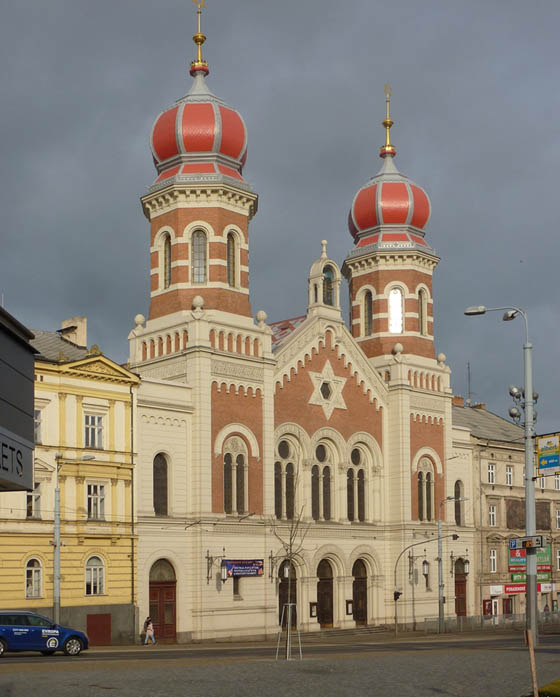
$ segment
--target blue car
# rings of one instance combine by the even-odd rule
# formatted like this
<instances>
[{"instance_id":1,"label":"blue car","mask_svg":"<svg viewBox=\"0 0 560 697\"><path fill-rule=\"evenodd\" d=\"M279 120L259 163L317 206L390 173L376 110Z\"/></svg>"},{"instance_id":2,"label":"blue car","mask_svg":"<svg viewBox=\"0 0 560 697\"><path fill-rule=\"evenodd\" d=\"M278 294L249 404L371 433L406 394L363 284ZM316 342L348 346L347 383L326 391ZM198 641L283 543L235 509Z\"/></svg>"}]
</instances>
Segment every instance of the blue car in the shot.
<instances>
[{"instance_id":1,"label":"blue car","mask_svg":"<svg viewBox=\"0 0 560 697\"><path fill-rule=\"evenodd\" d=\"M84 650L88 649L88 636L82 632L74 629L63 627L42 616L32 612L9 611L0 611L0 657L8 651L39 651L44 655L52 655L57 651L61 651L70 656L77 656Z\"/></svg>"}]
</instances>

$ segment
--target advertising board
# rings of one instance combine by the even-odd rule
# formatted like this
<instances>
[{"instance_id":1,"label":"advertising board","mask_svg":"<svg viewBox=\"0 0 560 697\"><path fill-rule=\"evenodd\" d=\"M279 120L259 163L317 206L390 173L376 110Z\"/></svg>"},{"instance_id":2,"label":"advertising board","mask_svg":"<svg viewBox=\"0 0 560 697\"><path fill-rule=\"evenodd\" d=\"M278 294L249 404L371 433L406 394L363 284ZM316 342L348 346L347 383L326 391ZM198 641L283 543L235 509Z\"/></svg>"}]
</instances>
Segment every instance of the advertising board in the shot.
<instances>
[{"instance_id":1,"label":"advertising board","mask_svg":"<svg viewBox=\"0 0 560 697\"><path fill-rule=\"evenodd\" d=\"M538 437L537 438L537 461L539 470L552 469L560 470L560 434L548 434Z\"/></svg>"},{"instance_id":2,"label":"advertising board","mask_svg":"<svg viewBox=\"0 0 560 697\"><path fill-rule=\"evenodd\" d=\"M241 577L250 576L254 577L263 575L264 561L263 559L251 560L226 560L222 563L226 566L226 571L227 577Z\"/></svg>"}]
</instances>

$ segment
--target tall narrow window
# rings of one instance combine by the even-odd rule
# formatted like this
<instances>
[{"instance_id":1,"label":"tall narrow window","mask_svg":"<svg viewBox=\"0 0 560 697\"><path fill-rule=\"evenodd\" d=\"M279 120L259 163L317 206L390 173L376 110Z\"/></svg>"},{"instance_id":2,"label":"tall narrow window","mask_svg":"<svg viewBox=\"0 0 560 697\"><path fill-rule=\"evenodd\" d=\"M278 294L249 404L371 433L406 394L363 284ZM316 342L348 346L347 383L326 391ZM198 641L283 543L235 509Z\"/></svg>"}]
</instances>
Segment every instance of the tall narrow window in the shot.
<instances>
[{"instance_id":1,"label":"tall narrow window","mask_svg":"<svg viewBox=\"0 0 560 697\"><path fill-rule=\"evenodd\" d=\"M424 477L423 472L418 472L418 484L417 488L418 506L418 518L420 521L424 520Z\"/></svg>"},{"instance_id":2,"label":"tall narrow window","mask_svg":"<svg viewBox=\"0 0 560 697\"><path fill-rule=\"evenodd\" d=\"M398 288L392 288L389 293L389 333L399 334L403 332L403 300L402 291Z\"/></svg>"},{"instance_id":3,"label":"tall narrow window","mask_svg":"<svg viewBox=\"0 0 560 697\"><path fill-rule=\"evenodd\" d=\"M372 295L371 291L367 291L364 298L364 304L363 309L364 315L363 319L364 323L364 336L370 336L372 333L373 304L372 299Z\"/></svg>"},{"instance_id":4,"label":"tall narrow window","mask_svg":"<svg viewBox=\"0 0 560 697\"><path fill-rule=\"evenodd\" d=\"M347 472L347 515L349 521L354 521L355 516L354 505L354 472L351 468Z\"/></svg>"},{"instance_id":5,"label":"tall narrow window","mask_svg":"<svg viewBox=\"0 0 560 697\"><path fill-rule=\"evenodd\" d=\"M432 519L432 475L429 471L425 476L426 484L426 520L431 521Z\"/></svg>"},{"instance_id":6,"label":"tall narrow window","mask_svg":"<svg viewBox=\"0 0 560 697\"><path fill-rule=\"evenodd\" d=\"M26 598L36 598L41 597L41 581L42 571L40 562L36 559L30 559L26 565Z\"/></svg>"},{"instance_id":7,"label":"tall narrow window","mask_svg":"<svg viewBox=\"0 0 560 697\"><path fill-rule=\"evenodd\" d=\"M315 464L312 469L311 487L312 501L312 516L314 520L319 520L319 467Z\"/></svg>"},{"instance_id":8,"label":"tall narrow window","mask_svg":"<svg viewBox=\"0 0 560 697\"><path fill-rule=\"evenodd\" d=\"M85 414L84 419L85 439L85 448L102 449L103 447L103 417L100 415Z\"/></svg>"},{"instance_id":9,"label":"tall narrow window","mask_svg":"<svg viewBox=\"0 0 560 697\"><path fill-rule=\"evenodd\" d=\"M39 519L41 516L40 504L41 496L40 483L35 482L33 491L27 494L26 517L31 518Z\"/></svg>"},{"instance_id":10,"label":"tall narrow window","mask_svg":"<svg viewBox=\"0 0 560 697\"><path fill-rule=\"evenodd\" d=\"M159 516L168 516L168 470L167 461L164 455L160 453L154 458L153 467L153 502L155 514Z\"/></svg>"},{"instance_id":11,"label":"tall narrow window","mask_svg":"<svg viewBox=\"0 0 560 697\"><path fill-rule=\"evenodd\" d=\"M245 506L245 460L243 455L239 454L236 459L236 493L237 513L240 514L244 513L246 509Z\"/></svg>"},{"instance_id":12,"label":"tall narrow window","mask_svg":"<svg viewBox=\"0 0 560 697\"><path fill-rule=\"evenodd\" d=\"M330 265L326 265L323 270L323 302L325 305L334 306L334 281L335 277L334 270Z\"/></svg>"},{"instance_id":13,"label":"tall narrow window","mask_svg":"<svg viewBox=\"0 0 560 697\"><path fill-rule=\"evenodd\" d=\"M358 519L361 523L365 521L365 475L364 470L358 470L358 484L357 488L358 498Z\"/></svg>"},{"instance_id":14,"label":"tall narrow window","mask_svg":"<svg viewBox=\"0 0 560 697\"><path fill-rule=\"evenodd\" d=\"M195 283L205 283L207 279L207 245L206 234L201 230L197 230L193 233L192 240L192 281Z\"/></svg>"},{"instance_id":15,"label":"tall narrow window","mask_svg":"<svg viewBox=\"0 0 560 697\"><path fill-rule=\"evenodd\" d=\"M295 488L294 467L292 463L288 463L286 467L286 518L291 521L294 517L295 497Z\"/></svg>"},{"instance_id":16,"label":"tall narrow window","mask_svg":"<svg viewBox=\"0 0 560 697\"><path fill-rule=\"evenodd\" d=\"M490 549L489 556L489 569L490 573L496 573L497 571L497 553L496 549Z\"/></svg>"},{"instance_id":17,"label":"tall narrow window","mask_svg":"<svg viewBox=\"0 0 560 697\"><path fill-rule=\"evenodd\" d=\"M506 485L511 486L513 485L513 468L511 465L507 465L506 468ZM556 486L555 488L560 489L560 486ZM558 474L554 476L558 477ZM560 481L559 479L559 483L560 485Z\"/></svg>"},{"instance_id":18,"label":"tall narrow window","mask_svg":"<svg viewBox=\"0 0 560 697\"><path fill-rule=\"evenodd\" d=\"M87 516L89 520L104 520L105 496L105 487L101 484L87 484Z\"/></svg>"},{"instance_id":19,"label":"tall narrow window","mask_svg":"<svg viewBox=\"0 0 560 697\"><path fill-rule=\"evenodd\" d=\"M227 236L227 282L229 286L234 287L236 284L236 247L234 234L230 232Z\"/></svg>"},{"instance_id":20,"label":"tall narrow window","mask_svg":"<svg viewBox=\"0 0 560 697\"><path fill-rule=\"evenodd\" d=\"M418 310L419 332L422 336L427 334L427 295L425 289L420 289L418 296Z\"/></svg>"},{"instance_id":21,"label":"tall narrow window","mask_svg":"<svg viewBox=\"0 0 560 697\"><path fill-rule=\"evenodd\" d=\"M323 469L323 514L324 520L331 520L331 478L330 467L326 466Z\"/></svg>"},{"instance_id":22,"label":"tall narrow window","mask_svg":"<svg viewBox=\"0 0 560 697\"><path fill-rule=\"evenodd\" d=\"M274 468L274 491L275 511L275 515L277 519L282 519L282 500L283 496L282 487L282 467L280 462L276 462Z\"/></svg>"},{"instance_id":23,"label":"tall narrow window","mask_svg":"<svg viewBox=\"0 0 560 697\"><path fill-rule=\"evenodd\" d=\"M224 457L224 509L225 513L232 513L233 509L232 504L233 485L232 458L231 453L226 453Z\"/></svg>"},{"instance_id":24,"label":"tall narrow window","mask_svg":"<svg viewBox=\"0 0 560 697\"><path fill-rule=\"evenodd\" d=\"M496 507L493 503L492 505L489 505L488 516L489 527L495 527L496 525Z\"/></svg>"},{"instance_id":25,"label":"tall narrow window","mask_svg":"<svg viewBox=\"0 0 560 697\"><path fill-rule=\"evenodd\" d=\"M454 500L455 516L455 521L456 525L461 526L462 524L462 501L459 499L462 498L462 481L456 480L454 488L454 494L455 502Z\"/></svg>"},{"instance_id":26,"label":"tall narrow window","mask_svg":"<svg viewBox=\"0 0 560 697\"><path fill-rule=\"evenodd\" d=\"M171 283L171 240L169 235L165 235L163 247L163 285L164 289L168 288Z\"/></svg>"},{"instance_id":27,"label":"tall narrow window","mask_svg":"<svg viewBox=\"0 0 560 697\"><path fill-rule=\"evenodd\" d=\"M488 479L488 483L491 484L495 484L495 464L489 462L488 467L487 473Z\"/></svg>"},{"instance_id":28,"label":"tall narrow window","mask_svg":"<svg viewBox=\"0 0 560 697\"><path fill-rule=\"evenodd\" d=\"M89 559L86 564L86 576L85 591L86 595L100 595L104 594L104 568L102 560L98 557L94 556Z\"/></svg>"},{"instance_id":29,"label":"tall narrow window","mask_svg":"<svg viewBox=\"0 0 560 697\"><path fill-rule=\"evenodd\" d=\"M34 440L35 444L42 444L41 421L41 409L34 409Z\"/></svg>"}]
</instances>

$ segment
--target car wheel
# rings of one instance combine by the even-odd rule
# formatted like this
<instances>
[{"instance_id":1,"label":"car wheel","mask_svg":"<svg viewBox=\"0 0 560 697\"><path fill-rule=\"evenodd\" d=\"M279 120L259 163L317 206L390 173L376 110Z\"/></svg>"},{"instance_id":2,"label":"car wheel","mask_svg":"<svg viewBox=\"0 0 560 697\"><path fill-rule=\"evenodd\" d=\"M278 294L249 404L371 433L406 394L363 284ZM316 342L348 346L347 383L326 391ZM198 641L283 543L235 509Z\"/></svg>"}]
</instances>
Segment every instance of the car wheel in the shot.
<instances>
[{"instance_id":1,"label":"car wheel","mask_svg":"<svg viewBox=\"0 0 560 697\"><path fill-rule=\"evenodd\" d=\"M69 637L64 644L64 654L71 656L78 656L82 649L82 644L81 640L77 637Z\"/></svg>"},{"instance_id":2,"label":"car wheel","mask_svg":"<svg viewBox=\"0 0 560 697\"><path fill-rule=\"evenodd\" d=\"M42 649L41 654L45 656L50 656L54 655L55 651L53 650L43 650Z\"/></svg>"},{"instance_id":3,"label":"car wheel","mask_svg":"<svg viewBox=\"0 0 560 697\"><path fill-rule=\"evenodd\" d=\"M2 657L5 653L7 650L7 645L5 641L6 640L0 639L0 657Z\"/></svg>"}]
</instances>

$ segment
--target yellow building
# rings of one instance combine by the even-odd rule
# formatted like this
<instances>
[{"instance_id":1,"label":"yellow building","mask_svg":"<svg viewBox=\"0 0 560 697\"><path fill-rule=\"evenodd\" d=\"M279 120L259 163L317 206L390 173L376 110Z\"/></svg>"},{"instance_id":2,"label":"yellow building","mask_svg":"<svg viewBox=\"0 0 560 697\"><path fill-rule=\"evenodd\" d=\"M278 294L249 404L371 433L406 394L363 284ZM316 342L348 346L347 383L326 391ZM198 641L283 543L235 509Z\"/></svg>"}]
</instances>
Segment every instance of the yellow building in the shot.
<instances>
[{"instance_id":1,"label":"yellow building","mask_svg":"<svg viewBox=\"0 0 560 697\"><path fill-rule=\"evenodd\" d=\"M132 451L133 433L133 392L139 380L134 374L102 355L96 347L86 348L86 318L78 317L64 322L58 332L34 330L35 338L32 343L38 352L35 362L35 452L33 493L0 493L0 590L2 607L33 610L52 617L55 591L55 491L58 483L60 495L60 623L85 630L94 644L125 643L135 639L136 577L136 542L133 517L134 455Z\"/></svg>"}]
</instances>

